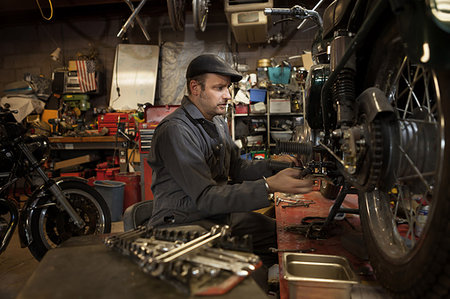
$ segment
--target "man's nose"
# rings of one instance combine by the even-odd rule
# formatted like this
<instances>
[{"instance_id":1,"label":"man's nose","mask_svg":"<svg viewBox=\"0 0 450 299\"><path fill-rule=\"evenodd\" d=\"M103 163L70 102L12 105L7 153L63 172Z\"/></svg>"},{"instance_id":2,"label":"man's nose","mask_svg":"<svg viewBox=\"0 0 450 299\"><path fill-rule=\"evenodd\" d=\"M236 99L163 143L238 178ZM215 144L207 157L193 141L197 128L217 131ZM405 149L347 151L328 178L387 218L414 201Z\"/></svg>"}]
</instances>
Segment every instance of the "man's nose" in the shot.
<instances>
[{"instance_id":1,"label":"man's nose","mask_svg":"<svg viewBox=\"0 0 450 299\"><path fill-rule=\"evenodd\" d=\"M223 94L223 98L230 99L231 97L230 90L227 88L226 87Z\"/></svg>"}]
</instances>

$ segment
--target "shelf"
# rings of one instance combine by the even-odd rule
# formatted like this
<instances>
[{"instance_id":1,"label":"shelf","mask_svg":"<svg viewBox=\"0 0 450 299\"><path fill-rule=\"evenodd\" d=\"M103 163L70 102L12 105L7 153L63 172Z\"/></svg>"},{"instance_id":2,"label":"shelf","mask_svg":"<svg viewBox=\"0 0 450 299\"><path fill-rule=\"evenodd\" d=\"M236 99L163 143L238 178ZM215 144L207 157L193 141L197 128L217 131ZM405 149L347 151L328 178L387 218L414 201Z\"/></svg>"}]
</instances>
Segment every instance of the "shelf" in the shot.
<instances>
[{"instance_id":1,"label":"shelf","mask_svg":"<svg viewBox=\"0 0 450 299\"><path fill-rule=\"evenodd\" d=\"M303 116L303 113L271 113L268 115L273 116ZM267 116L267 113L252 113L248 114L234 114L234 117L238 117L253 116L259 116L259 117L263 116Z\"/></svg>"},{"instance_id":2,"label":"shelf","mask_svg":"<svg viewBox=\"0 0 450 299\"><path fill-rule=\"evenodd\" d=\"M300 117L304 117L303 111L299 112L270 112L273 111L290 111L292 106L288 106L285 101L279 102L271 102L269 95L266 95L266 113L255 113L249 110L249 113L236 113L232 114L231 133L233 139L235 139L235 121L240 118L242 119L239 121L245 121L245 117L254 119L253 122L261 120L261 119L265 121L266 131L260 131L260 133L264 135L265 146L268 153L275 148L276 144L271 136L271 124L282 121L287 121L288 119L292 123L295 119ZM239 110L239 112L243 112L246 110Z\"/></svg>"},{"instance_id":3,"label":"shelf","mask_svg":"<svg viewBox=\"0 0 450 299\"><path fill-rule=\"evenodd\" d=\"M303 116L303 113L294 113L290 112L292 113L270 113L270 116Z\"/></svg>"},{"instance_id":4,"label":"shelf","mask_svg":"<svg viewBox=\"0 0 450 299\"><path fill-rule=\"evenodd\" d=\"M234 117L238 117L253 116L267 116L267 113L252 113L248 114L244 113L246 114L234 114Z\"/></svg>"}]
</instances>

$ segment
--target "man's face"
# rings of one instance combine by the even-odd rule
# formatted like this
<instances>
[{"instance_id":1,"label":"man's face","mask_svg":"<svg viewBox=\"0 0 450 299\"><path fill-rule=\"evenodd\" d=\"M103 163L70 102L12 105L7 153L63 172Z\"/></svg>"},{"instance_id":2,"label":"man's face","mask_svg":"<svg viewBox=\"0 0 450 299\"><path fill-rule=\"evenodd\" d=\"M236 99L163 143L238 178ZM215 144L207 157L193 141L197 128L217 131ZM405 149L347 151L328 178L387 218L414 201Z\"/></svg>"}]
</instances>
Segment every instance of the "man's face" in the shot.
<instances>
[{"instance_id":1,"label":"man's face","mask_svg":"<svg viewBox=\"0 0 450 299\"><path fill-rule=\"evenodd\" d=\"M194 102L205 118L211 121L213 117L217 115L221 115L225 114L226 110L227 102L231 97L229 90L230 82L229 76L224 76L216 74L210 73L206 74L205 81L205 87L203 91L200 85L197 86L198 89L197 94L199 96L195 96Z\"/></svg>"}]
</instances>

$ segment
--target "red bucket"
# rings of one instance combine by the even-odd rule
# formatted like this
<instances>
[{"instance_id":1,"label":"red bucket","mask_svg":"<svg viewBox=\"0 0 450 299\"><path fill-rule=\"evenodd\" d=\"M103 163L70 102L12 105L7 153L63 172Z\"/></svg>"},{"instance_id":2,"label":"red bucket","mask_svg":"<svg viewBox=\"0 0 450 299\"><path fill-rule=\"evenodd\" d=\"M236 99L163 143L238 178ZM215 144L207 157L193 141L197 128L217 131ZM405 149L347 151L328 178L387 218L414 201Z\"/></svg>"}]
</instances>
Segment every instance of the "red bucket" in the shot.
<instances>
[{"instance_id":1,"label":"red bucket","mask_svg":"<svg viewBox=\"0 0 450 299\"><path fill-rule=\"evenodd\" d=\"M127 173L119 173L115 174L115 178L114 180L126 183L124 192L123 211L130 206L136 203L141 201L141 195L140 176L140 172L131 172Z\"/></svg>"}]
</instances>

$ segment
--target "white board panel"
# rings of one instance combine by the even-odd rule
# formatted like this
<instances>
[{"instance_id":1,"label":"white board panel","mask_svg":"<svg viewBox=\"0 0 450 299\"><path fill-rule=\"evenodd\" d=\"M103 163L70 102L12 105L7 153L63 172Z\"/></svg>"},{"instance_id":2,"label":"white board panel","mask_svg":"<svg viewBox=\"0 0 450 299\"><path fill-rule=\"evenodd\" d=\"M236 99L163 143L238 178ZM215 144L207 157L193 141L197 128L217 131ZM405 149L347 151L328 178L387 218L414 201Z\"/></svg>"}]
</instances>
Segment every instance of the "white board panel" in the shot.
<instances>
[{"instance_id":1,"label":"white board panel","mask_svg":"<svg viewBox=\"0 0 450 299\"><path fill-rule=\"evenodd\" d=\"M111 87L110 106L117 110L124 110L137 109L137 104L149 103L154 104L159 55L159 47L152 45L121 44L117 46Z\"/></svg>"}]
</instances>

